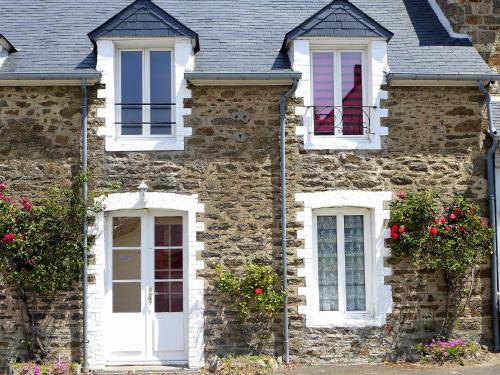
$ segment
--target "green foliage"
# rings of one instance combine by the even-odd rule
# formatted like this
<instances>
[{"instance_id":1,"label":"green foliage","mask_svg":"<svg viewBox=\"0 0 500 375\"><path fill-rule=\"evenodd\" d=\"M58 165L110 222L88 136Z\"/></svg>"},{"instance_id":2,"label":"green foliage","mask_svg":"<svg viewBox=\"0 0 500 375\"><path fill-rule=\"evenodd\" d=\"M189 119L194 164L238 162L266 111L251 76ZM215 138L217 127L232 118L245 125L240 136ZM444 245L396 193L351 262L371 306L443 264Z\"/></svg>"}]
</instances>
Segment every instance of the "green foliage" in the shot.
<instances>
[{"instance_id":1,"label":"green foliage","mask_svg":"<svg viewBox=\"0 0 500 375\"><path fill-rule=\"evenodd\" d=\"M392 202L391 207L391 235L393 242L391 246L392 254L397 257L410 259L416 268L443 272L449 287L449 304L453 307L454 311L450 319L446 319L444 331L449 334L456 319L463 313L465 306L460 306L460 301L467 297L466 286L469 282L469 296L474 284L474 279L477 268L492 251L491 241L494 231L483 223L479 214L479 207L460 196L456 196L451 203L440 202L438 194L428 192L400 194L400 199Z\"/></svg>"},{"instance_id":2,"label":"green foliage","mask_svg":"<svg viewBox=\"0 0 500 375\"><path fill-rule=\"evenodd\" d=\"M470 341L466 342L460 339L456 339L452 340L438 340L428 344L418 344L415 348L417 353L422 354L422 361L426 363L437 364L443 364L446 362L453 362L461 364L459 365L464 365L464 360L478 358L481 354L481 348L477 343Z\"/></svg>"},{"instance_id":3,"label":"green foliage","mask_svg":"<svg viewBox=\"0 0 500 375\"><path fill-rule=\"evenodd\" d=\"M82 228L84 208L78 196L70 189L52 188L46 196L40 199L34 205L26 198L16 201L6 189L0 194L0 235L2 239L0 243L0 269L3 277L9 285L16 288L22 293L47 293L70 289L81 274L82 260Z\"/></svg>"},{"instance_id":4,"label":"green foliage","mask_svg":"<svg viewBox=\"0 0 500 375\"><path fill-rule=\"evenodd\" d=\"M263 266L252 263L248 265L243 275L237 275L234 273L225 271L222 267L218 267L216 270L218 276L217 281L217 287L223 294L228 296L232 301L232 306L237 312L238 319L243 322L250 317L260 319L273 319L281 310L285 297L285 293L280 286L280 280L276 272L269 266Z\"/></svg>"}]
</instances>

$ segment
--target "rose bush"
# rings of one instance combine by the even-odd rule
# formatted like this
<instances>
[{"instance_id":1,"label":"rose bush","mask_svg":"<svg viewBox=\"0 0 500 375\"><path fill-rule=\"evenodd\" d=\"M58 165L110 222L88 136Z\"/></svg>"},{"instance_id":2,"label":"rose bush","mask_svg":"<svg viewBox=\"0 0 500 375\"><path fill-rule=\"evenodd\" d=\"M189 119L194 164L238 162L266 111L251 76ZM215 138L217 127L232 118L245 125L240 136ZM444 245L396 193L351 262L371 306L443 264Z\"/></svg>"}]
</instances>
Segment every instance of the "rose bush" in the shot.
<instances>
[{"instance_id":1,"label":"rose bush","mask_svg":"<svg viewBox=\"0 0 500 375\"><path fill-rule=\"evenodd\" d=\"M82 249L83 237L82 230L84 207L78 192L68 188L53 188L43 197L32 203L27 197L12 193L5 183L0 183L0 275L10 287L15 289L24 308L25 328L25 338L21 341L29 350L31 355L42 358L47 354L39 326L38 300L44 295L44 304L53 300L53 294L74 288L74 282L80 278L82 265Z\"/></svg>"},{"instance_id":2,"label":"rose bush","mask_svg":"<svg viewBox=\"0 0 500 375\"><path fill-rule=\"evenodd\" d=\"M391 235L392 239L391 250L394 256L402 258L409 258L417 269L424 269L443 272L448 286L447 314L441 333L446 336L450 334L457 319L463 312L468 302L475 283L475 277L479 266L492 251L491 241L494 231L485 224L479 214L479 207L473 203L460 196L456 196L451 203L442 202L436 193L428 192L412 193L399 193L398 199L391 203Z\"/></svg>"}]
</instances>

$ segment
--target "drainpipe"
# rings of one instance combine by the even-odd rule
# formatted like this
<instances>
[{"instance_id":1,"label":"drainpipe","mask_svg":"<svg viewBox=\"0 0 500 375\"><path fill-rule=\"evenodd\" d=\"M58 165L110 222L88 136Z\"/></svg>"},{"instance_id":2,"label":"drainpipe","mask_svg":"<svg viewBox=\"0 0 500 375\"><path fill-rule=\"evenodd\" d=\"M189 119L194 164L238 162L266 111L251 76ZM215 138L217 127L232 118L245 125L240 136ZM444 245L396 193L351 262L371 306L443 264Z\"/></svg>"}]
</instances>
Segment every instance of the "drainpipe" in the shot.
<instances>
[{"instance_id":1,"label":"drainpipe","mask_svg":"<svg viewBox=\"0 0 500 375\"><path fill-rule=\"evenodd\" d=\"M82 101L82 151L83 193L84 216L83 221L83 302L83 356L82 373L88 373L89 369L88 364L88 294L88 242L87 208L88 198L88 191L87 172L88 168L87 151L87 81L84 77L81 81Z\"/></svg>"},{"instance_id":2,"label":"drainpipe","mask_svg":"<svg viewBox=\"0 0 500 375\"><path fill-rule=\"evenodd\" d=\"M287 243L286 234L287 230L286 221L286 141L286 109L287 99L293 95L297 88L299 80L294 78L292 87L288 92L281 96L280 101L280 168L281 190L281 232L282 254L283 286L285 292L288 292L287 259ZM289 364L289 335L288 328L289 324L288 309L288 296L285 295L283 315L284 352L284 362Z\"/></svg>"},{"instance_id":3,"label":"drainpipe","mask_svg":"<svg viewBox=\"0 0 500 375\"><path fill-rule=\"evenodd\" d=\"M480 89L484 95L486 100L488 120L488 133L492 140L492 144L487 151L486 156L487 166L488 198L489 224L496 232L496 214L495 191L495 153L499 146L500 139L494 126L493 121L491 103L491 98L482 81L479 84ZM492 242L493 252L491 260L492 296L493 341L495 353L500 351L499 306L498 261L497 234L492 236Z\"/></svg>"}]
</instances>

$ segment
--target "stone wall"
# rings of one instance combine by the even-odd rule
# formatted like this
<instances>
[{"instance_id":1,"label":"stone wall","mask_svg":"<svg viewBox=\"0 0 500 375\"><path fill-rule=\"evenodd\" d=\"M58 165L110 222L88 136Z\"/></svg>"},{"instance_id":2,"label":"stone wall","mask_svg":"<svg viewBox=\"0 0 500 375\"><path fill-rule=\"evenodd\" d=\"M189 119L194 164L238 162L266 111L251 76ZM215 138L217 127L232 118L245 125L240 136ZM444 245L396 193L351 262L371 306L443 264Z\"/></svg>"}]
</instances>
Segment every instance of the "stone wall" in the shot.
<instances>
[{"instance_id":1,"label":"stone wall","mask_svg":"<svg viewBox=\"0 0 500 375\"><path fill-rule=\"evenodd\" d=\"M436 0L439 4L450 21L455 31L467 34L472 37L474 45L489 65L498 70L500 67L500 36L499 32L500 26L500 0Z\"/></svg>"},{"instance_id":2,"label":"stone wall","mask_svg":"<svg viewBox=\"0 0 500 375\"><path fill-rule=\"evenodd\" d=\"M48 87L0 87L0 181L5 181L14 192L32 197L55 185L69 185L78 173L81 141L80 88ZM80 359L81 321L81 293L77 288L74 292L39 301L39 310L41 318L41 325L47 327L48 335L42 341L54 355L61 354L62 358ZM5 367L9 359L23 356L27 353L21 342L24 337L22 310L14 291L6 288L0 277L0 370Z\"/></svg>"},{"instance_id":3,"label":"stone wall","mask_svg":"<svg viewBox=\"0 0 500 375\"><path fill-rule=\"evenodd\" d=\"M393 275L385 279L393 288L394 311L388 318L387 326L380 329L307 329L303 315L298 315L297 307L305 302L296 289L305 283L296 273L302 262L296 259L296 250L302 246L296 235L301 223L296 222L296 213L303 208L294 201L294 193L342 189L377 190L426 189L431 186L444 193L461 192L484 205L486 184L484 166L482 97L476 88L405 88L389 87L389 99L384 104L391 113L383 125L389 127L389 136L384 139L382 151L369 152L303 151L301 139L295 136L295 127L301 120L292 115L293 103L289 106L287 151L288 167L288 222L291 330L291 354L295 361L379 361L388 356L397 355L416 339L431 335L443 313L445 293L443 280L437 275L415 274L408 265L387 260L393 269ZM198 240L205 242L205 250L201 255L207 266L200 274L206 281L206 320L205 341L207 355L247 351L238 326L214 286L214 267L221 263L232 269L242 268L249 260L279 266L280 252L279 147L278 143L279 117L278 104L287 87L193 88L192 113L185 121L193 130L193 136L187 139L185 151L171 152L104 152L104 141L94 133L102 121L96 117L96 108L102 104L95 99L96 90L90 90L89 136L90 162L93 172L92 191L97 192L110 183L121 182L121 191L135 191L141 180L145 180L152 190L187 194L196 193L206 212L197 219L206 225ZM79 88L0 88L0 176L18 190L34 194L53 183L69 183L78 169L80 117L78 113L80 96ZM55 353L60 348L73 353L73 359L78 359L80 334L79 290L56 305L59 325L53 343ZM460 324L459 330L486 343L490 341L490 320L488 267L484 266L479 286L474 292L472 307ZM0 357L4 364L10 355L20 349L21 330L14 299L10 291L2 290L0 301ZM281 352L281 327L277 325L276 334L267 347L268 352ZM232 113L245 110L250 115L247 123L232 119Z\"/></svg>"}]
</instances>

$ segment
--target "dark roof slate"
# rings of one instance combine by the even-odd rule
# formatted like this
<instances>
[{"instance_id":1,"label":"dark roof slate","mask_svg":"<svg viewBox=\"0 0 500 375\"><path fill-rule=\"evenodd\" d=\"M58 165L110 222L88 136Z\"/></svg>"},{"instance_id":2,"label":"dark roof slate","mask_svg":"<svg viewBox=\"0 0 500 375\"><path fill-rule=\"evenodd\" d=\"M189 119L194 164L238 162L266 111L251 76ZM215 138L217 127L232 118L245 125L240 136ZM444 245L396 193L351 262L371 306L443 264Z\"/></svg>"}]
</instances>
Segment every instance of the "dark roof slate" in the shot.
<instances>
[{"instance_id":1,"label":"dark roof slate","mask_svg":"<svg viewBox=\"0 0 500 375\"><path fill-rule=\"evenodd\" d=\"M285 34L292 30L326 6L330 4L330 0L153 0L155 4L190 29L199 35L200 49L195 58L195 72L262 72L291 70L287 53L280 51ZM0 72L74 72L78 70L95 70L96 57L87 34L107 21L131 4L132 0L46 0L42 1L24 0L0 0L0 8L4 16L0 25L0 32L14 44L18 50L3 61ZM379 24L394 34L388 45L388 62L391 72L432 73L475 73L488 74L492 71L471 45L456 45L455 38L451 38L425 0L349 0L352 4Z\"/></svg>"},{"instance_id":2,"label":"dark roof slate","mask_svg":"<svg viewBox=\"0 0 500 375\"><path fill-rule=\"evenodd\" d=\"M197 34L159 7L149 0L137 0L108 20L103 24L88 34L89 38L94 42L101 37L168 37L185 36L191 38L195 41L195 50L199 51L199 39Z\"/></svg>"},{"instance_id":3,"label":"dark roof slate","mask_svg":"<svg viewBox=\"0 0 500 375\"><path fill-rule=\"evenodd\" d=\"M289 42L299 37L383 37L388 41L392 38L393 34L349 2L344 0L335 0L315 14L291 31L286 34L282 49L286 49Z\"/></svg>"}]
</instances>

